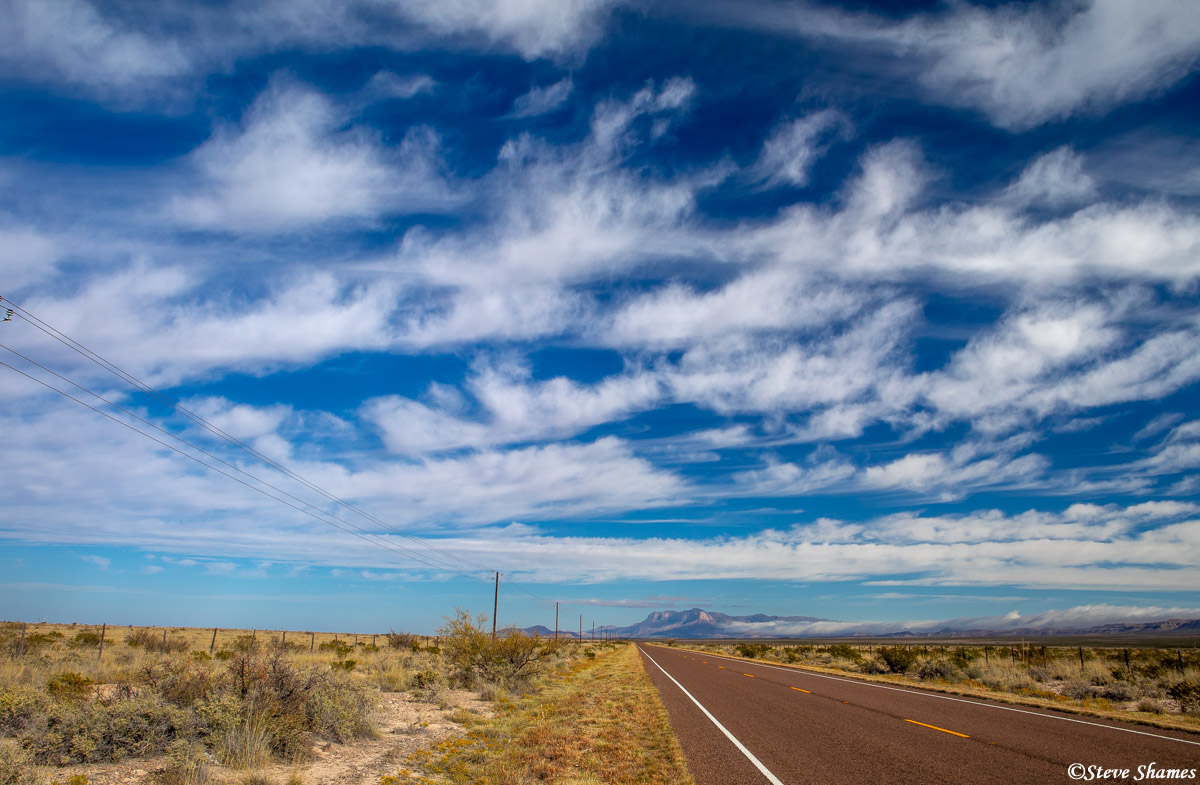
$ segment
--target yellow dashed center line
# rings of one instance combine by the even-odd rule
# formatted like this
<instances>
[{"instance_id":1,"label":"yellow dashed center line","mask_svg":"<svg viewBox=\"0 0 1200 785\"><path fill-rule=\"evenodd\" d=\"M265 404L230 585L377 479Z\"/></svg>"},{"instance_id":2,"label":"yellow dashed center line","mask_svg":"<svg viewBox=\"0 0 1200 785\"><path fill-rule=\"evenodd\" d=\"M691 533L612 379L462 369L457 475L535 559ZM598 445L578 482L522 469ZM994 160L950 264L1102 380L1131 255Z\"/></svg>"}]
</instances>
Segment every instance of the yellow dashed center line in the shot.
<instances>
[{"instance_id":1,"label":"yellow dashed center line","mask_svg":"<svg viewBox=\"0 0 1200 785\"><path fill-rule=\"evenodd\" d=\"M807 694L811 694L811 691L796 687L792 686L791 689L802 692Z\"/></svg>"},{"instance_id":2,"label":"yellow dashed center line","mask_svg":"<svg viewBox=\"0 0 1200 785\"><path fill-rule=\"evenodd\" d=\"M960 733L910 719L905 719L904 721L921 726L964 738L970 738L969 735Z\"/></svg>"},{"instance_id":3,"label":"yellow dashed center line","mask_svg":"<svg viewBox=\"0 0 1200 785\"><path fill-rule=\"evenodd\" d=\"M754 675L746 673L742 675L744 675L751 678L754 678Z\"/></svg>"},{"instance_id":4,"label":"yellow dashed center line","mask_svg":"<svg viewBox=\"0 0 1200 785\"><path fill-rule=\"evenodd\" d=\"M725 669L725 666L717 666L721 669Z\"/></svg>"}]
</instances>

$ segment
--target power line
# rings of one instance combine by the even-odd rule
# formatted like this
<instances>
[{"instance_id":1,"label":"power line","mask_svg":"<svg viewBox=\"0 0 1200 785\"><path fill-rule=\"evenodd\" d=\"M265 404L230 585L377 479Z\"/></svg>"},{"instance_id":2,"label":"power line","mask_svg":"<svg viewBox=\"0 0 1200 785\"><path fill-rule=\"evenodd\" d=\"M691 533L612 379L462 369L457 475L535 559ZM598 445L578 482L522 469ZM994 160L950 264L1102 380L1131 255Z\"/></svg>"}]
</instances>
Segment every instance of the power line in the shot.
<instances>
[{"instance_id":1,"label":"power line","mask_svg":"<svg viewBox=\"0 0 1200 785\"><path fill-rule=\"evenodd\" d=\"M0 298L8 303L5 322L17 313L27 323L136 389L158 400L182 416L263 463L331 501L408 540L449 560L490 573L494 570L445 550L397 528L316 484L228 433L80 343L9 300ZM168 444L35 377L5 363L0 364L168 448L208 468L328 525L431 567L480 581L489 580L459 569L434 556L422 556L386 540L340 517L327 512L228 462L120 406L60 374L0 343L4 349L120 411L247 477L313 510L317 510L317 514L292 504ZM530 605L547 608L555 603L515 583L507 582L504 587L517 598ZM341 526L320 516L325 516L345 525Z\"/></svg>"},{"instance_id":2,"label":"power line","mask_svg":"<svg viewBox=\"0 0 1200 785\"><path fill-rule=\"evenodd\" d=\"M313 512L269 493L265 490L237 477L137 428L70 394L7 363L0 361L0 366L6 367L22 376L75 402L118 424L123 426L166 448L238 483L319 521L378 546L415 560L432 568L455 572L461 576L479 580L486 580L478 576L426 561L424 557L381 539L375 535L327 513ZM181 438L167 432L171 437L224 464L229 464ZM247 474L251 478L286 496L292 496L266 482ZM323 514L352 528L346 528L325 519ZM300 500L302 504L311 505Z\"/></svg>"},{"instance_id":3,"label":"power line","mask_svg":"<svg viewBox=\"0 0 1200 785\"><path fill-rule=\"evenodd\" d=\"M259 451L163 394L159 391L30 313L8 299L8 304L32 326L139 390L162 402L181 415L272 468L282 473L331 501L342 506L380 526L423 547L438 553L447 558L477 569L492 572L490 568L453 554L399 529L330 492Z\"/></svg>"}]
</instances>

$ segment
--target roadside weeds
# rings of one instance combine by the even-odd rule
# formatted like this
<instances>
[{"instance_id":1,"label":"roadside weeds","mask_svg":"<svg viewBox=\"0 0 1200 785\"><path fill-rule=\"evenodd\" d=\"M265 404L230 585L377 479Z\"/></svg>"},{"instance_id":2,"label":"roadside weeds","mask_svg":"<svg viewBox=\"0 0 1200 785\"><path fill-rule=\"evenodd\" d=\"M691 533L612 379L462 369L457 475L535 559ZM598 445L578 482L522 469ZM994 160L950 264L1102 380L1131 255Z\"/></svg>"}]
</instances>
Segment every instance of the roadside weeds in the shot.
<instances>
[{"instance_id":1,"label":"roadside weeds","mask_svg":"<svg viewBox=\"0 0 1200 785\"><path fill-rule=\"evenodd\" d=\"M694 785L680 746L671 727L661 699L632 643L615 646L599 646L599 656L578 661L536 695L496 704L497 717L471 722L466 736L449 740L410 756L407 767L381 780L381 785L440 784L516 785L529 782L552 782L572 785L652 783L664 785Z\"/></svg>"}]
</instances>

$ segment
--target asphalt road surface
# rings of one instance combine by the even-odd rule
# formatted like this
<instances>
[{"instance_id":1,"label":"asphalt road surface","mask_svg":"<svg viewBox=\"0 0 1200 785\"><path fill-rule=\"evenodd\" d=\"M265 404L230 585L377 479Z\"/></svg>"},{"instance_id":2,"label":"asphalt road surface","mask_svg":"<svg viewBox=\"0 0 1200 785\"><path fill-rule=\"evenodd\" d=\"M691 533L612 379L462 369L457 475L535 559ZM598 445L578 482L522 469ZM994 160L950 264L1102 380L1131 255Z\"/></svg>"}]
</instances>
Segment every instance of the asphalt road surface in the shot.
<instances>
[{"instance_id":1,"label":"asphalt road surface","mask_svg":"<svg viewBox=\"0 0 1200 785\"><path fill-rule=\"evenodd\" d=\"M1200 735L886 685L648 645L639 646L649 675L659 689L697 785L819 785L883 783L934 785L1097 782L1200 783ZM1160 776L1173 768L1175 777Z\"/></svg>"}]
</instances>

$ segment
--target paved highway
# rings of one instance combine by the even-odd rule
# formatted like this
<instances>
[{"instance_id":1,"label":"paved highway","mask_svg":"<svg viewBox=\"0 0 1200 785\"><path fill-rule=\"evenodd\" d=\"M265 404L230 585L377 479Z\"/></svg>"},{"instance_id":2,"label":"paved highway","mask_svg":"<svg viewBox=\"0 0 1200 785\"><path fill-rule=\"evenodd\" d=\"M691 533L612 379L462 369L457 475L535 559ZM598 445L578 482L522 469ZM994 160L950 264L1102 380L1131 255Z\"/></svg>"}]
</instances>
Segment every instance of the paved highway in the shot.
<instances>
[{"instance_id":1,"label":"paved highway","mask_svg":"<svg viewBox=\"0 0 1200 785\"><path fill-rule=\"evenodd\" d=\"M648 645L639 646L651 678L658 687L698 785L821 785L881 783L961 784L966 783L1172 782L1200 783L1200 735L953 696ZM1154 776L1172 768L1182 775L1171 778Z\"/></svg>"}]
</instances>

